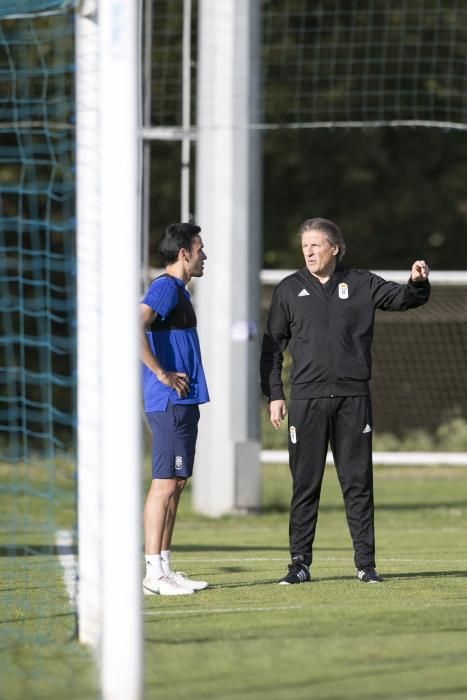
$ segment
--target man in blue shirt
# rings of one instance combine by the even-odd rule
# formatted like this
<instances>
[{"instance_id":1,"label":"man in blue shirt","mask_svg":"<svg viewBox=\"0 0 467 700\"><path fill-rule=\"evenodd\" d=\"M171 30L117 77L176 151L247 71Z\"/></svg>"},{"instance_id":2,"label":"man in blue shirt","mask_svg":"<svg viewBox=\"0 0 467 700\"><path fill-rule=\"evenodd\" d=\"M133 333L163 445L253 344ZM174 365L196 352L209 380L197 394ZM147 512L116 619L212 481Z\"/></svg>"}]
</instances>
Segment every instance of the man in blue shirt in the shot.
<instances>
[{"instance_id":1,"label":"man in blue shirt","mask_svg":"<svg viewBox=\"0 0 467 700\"><path fill-rule=\"evenodd\" d=\"M207 587L207 582L188 579L183 573L170 570L170 549L180 495L188 479L192 474L199 416L199 404L210 401L202 364L196 325L196 317L186 285L192 277L203 277L205 256L199 227L185 222L168 226L159 244L159 251L166 271L152 283L140 304L141 328L141 351L144 407L153 435L152 464L152 482L145 505L144 514L146 573L143 583L144 594L186 595Z\"/></svg>"}]
</instances>

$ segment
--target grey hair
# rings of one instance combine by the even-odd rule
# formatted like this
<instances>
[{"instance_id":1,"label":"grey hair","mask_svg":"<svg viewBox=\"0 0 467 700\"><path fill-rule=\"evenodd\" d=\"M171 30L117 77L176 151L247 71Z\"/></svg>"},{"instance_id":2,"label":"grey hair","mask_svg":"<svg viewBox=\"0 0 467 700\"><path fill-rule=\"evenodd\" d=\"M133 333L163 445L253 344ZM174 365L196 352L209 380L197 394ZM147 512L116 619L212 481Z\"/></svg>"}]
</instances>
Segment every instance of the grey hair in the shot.
<instances>
[{"instance_id":1,"label":"grey hair","mask_svg":"<svg viewBox=\"0 0 467 700\"><path fill-rule=\"evenodd\" d=\"M303 233L314 230L323 232L331 245L338 246L339 250L337 258L337 262L340 262L344 256L346 251L346 245L341 231L338 225L332 221L324 218L312 218L304 221L299 228L299 236L302 237Z\"/></svg>"}]
</instances>

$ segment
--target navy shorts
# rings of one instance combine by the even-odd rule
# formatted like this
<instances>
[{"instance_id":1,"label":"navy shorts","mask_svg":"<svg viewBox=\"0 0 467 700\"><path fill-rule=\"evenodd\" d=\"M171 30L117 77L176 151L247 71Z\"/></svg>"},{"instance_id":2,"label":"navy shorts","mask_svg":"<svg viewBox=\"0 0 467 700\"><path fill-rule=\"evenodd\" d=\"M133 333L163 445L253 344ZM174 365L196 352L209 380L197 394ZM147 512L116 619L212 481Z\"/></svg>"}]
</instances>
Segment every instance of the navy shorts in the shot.
<instances>
[{"instance_id":1,"label":"navy shorts","mask_svg":"<svg viewBox=\"0 0 467 700\"><path fill-rule=\"evenodd\" d=\"M176 478L187 479L192 475L198 429L198 425L200 413L198 404L172 404L169 400L166 411L149 412L146 414L153 434L152 451L152 479Z\"/></svg>"}]
</instances>

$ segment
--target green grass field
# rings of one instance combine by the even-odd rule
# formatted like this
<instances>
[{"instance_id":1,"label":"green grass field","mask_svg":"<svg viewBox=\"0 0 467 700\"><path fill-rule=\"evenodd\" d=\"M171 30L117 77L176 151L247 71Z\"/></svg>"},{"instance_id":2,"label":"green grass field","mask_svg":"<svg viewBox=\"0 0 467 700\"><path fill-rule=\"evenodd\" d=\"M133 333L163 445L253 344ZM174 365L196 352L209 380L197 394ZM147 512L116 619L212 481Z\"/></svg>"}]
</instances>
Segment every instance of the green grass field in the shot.
<instances>
[{"instance_id":1,"label":"green grass field","mask_svg":"<svg viewBox=\"0 0 467 700\"><path fill-rule=\"evenodd\" d=\"M174 547L175 567L211 582L211 588L186 598L144 597L146 699L286 700L290 699L414 699L447 700L467 697L467 596L466 559L467 509L467 472L459 468L375 468L378 568L385 577L383 585L364 585L356 580L342 500L333 468L327 468L323 490L311 583L283 588L275 582L285 571L288 560L287 525L290 486L286 467L266 466L263 513L259 516L240 516L212 520L193 515L186 497L181 509ZM57 557L45 551L35 556L2 556L2 622L2 679L0 696L7 700L19 698L96 699L96 674L91 654L75 641L75 620L70 610Z\"/></svg>"}]
</instances>

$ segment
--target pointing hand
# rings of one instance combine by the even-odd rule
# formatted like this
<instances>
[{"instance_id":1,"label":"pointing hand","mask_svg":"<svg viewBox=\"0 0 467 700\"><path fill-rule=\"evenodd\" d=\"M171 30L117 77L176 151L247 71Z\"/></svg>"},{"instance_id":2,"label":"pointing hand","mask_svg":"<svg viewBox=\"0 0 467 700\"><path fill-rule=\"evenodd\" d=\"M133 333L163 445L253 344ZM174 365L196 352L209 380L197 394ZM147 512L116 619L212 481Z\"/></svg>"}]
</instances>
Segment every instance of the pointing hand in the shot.
<instances>
[{"instance_id":1,"label":"pointing hand","mask_svg":"<svg viewBox=\"0 0 467 700\"><path fill-rule=\"evenodd\" d=\"M430 271L428 266L426 262L422 260L418 260L413 263L411 271L411 280L414 282L419 281L423 281L428 279Z\"/></svg>"}]
</instances>

